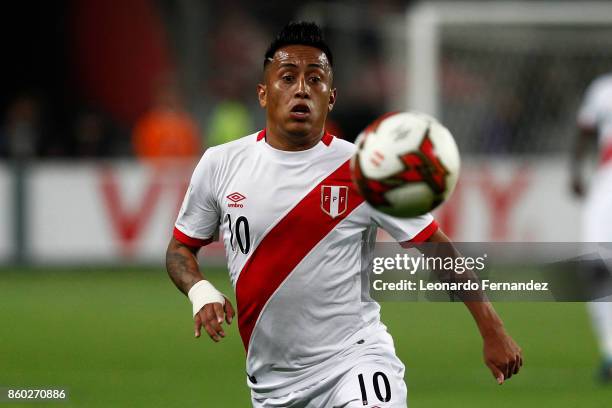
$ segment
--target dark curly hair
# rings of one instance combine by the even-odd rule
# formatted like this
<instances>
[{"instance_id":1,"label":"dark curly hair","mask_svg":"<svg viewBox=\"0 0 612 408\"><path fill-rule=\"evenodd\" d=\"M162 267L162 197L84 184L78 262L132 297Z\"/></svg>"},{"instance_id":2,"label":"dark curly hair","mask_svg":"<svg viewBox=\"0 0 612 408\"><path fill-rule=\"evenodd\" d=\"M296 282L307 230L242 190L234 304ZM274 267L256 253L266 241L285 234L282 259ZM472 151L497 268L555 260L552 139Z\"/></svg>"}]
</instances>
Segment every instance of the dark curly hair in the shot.
<instances>
[{"instance_id":1,"label":"dark curly hair","mask_svg":"<svg viewBox=\"0 0 612 408\"><path fill-rule=\"evenodd\" d=\"M333 64L333 55L328 45L324 39L322 32L319 26L313 22L291 22L284 26L277 36L270 45L265 54L264 63L264 68L272 59L276 51L281 48L290 45L305 45L320 49L326 55L331 67Z\"/></svg>"}]
</instances>

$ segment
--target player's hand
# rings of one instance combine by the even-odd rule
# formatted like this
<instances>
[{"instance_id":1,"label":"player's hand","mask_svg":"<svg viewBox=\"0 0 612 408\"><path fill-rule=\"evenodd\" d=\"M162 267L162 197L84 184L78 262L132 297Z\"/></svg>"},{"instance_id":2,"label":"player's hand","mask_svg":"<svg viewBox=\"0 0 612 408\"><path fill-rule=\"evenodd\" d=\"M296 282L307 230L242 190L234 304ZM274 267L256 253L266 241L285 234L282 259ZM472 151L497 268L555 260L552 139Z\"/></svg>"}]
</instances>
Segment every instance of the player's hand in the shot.
<instances>
[{"instance_id":1,"label":"player's hand","mask_svg":"<svg viewBox=\"0 0 612 408\"><path fill-rule=\"evenodd\" d=\"M500 385L507 379L518 373L523 363L522 350L511 337L507 334L503 328L491 332L483 337L484 343L483 351L485 363Z\"/></svg>"},{"instance_id":2,"label":"player's hand","mask_svg":"<svg viewBox=\"0 0 612 408\"><path fill-rule=\"evenodd\" d=\"M226 337L221 325L224 319L229 326L235 314L234 309L229 299L225 298L225 305L218 303L208 303L195 315L194 320L195 337L199 338L201 334L201 327L203 327L213 341L218 342L221 338Z\"/></svg>"}]
</instances>

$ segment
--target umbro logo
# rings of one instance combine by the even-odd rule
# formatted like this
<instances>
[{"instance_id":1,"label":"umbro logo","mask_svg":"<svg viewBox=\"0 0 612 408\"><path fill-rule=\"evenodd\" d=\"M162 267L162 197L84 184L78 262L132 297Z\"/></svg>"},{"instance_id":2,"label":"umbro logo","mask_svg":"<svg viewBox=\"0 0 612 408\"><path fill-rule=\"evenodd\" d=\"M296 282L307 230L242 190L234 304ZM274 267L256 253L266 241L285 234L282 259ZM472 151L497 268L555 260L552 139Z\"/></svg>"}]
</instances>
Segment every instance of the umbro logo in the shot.
<instances>
[{"instance_id":1,"label":"umbro logo","mask_svg":"<svg viewBox=\"0 0 612 408\"><path fill-rule=\"evenodd\" d=\"M231 201L232 201L232 203L228 203L228 207L241 208L245 206L239 202L242 201L247 197L242 194L238 192L234 192L230 194L225 197Z\"/></svg>"}]
</instances>

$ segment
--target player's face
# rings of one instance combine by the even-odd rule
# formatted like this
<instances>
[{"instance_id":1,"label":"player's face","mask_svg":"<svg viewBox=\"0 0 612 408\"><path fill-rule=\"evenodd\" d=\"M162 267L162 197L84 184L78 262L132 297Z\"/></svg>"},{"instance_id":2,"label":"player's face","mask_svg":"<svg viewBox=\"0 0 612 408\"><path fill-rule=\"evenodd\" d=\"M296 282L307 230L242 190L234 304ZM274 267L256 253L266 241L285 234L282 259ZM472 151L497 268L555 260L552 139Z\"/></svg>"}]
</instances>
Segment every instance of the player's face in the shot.
<instances>
[{"instance_id":1,"label":"player's face","mask_svg":"<svg viewBox=\"0 0 612 408\"><path fill-rule=\"evenodd\" d=\"M317 48L301 45L291 45L279 49L265 69L265 83L258 86L258 95L261 107L266 108L268 126L273 127L275 132L286 135L299 136L320 135L323 131L325 122L328 112L332 110L335 100L336 92L332 85L332 72L326 54Z\"/></svg>"}]
</instances>

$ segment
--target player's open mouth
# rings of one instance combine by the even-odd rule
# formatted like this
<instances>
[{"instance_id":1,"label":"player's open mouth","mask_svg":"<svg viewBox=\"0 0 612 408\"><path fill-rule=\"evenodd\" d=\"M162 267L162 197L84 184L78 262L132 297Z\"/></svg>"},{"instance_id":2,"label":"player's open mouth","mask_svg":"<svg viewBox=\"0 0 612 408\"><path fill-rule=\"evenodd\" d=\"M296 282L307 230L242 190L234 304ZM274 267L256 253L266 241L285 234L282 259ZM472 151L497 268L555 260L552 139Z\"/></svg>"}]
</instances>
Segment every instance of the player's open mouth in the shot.
<instances>
[{"instance_id":1,"label":"player's open mouth","mask_svg":"<svg viewBox=\"0 0 612 408\"><path fill-rule=\"evenodd\" d=\"M291 118L296 119L303 119L307 118L310 114L310 108L305 104L297 104L291 109L290 114Z\"/></svg>"}]
</instances>

